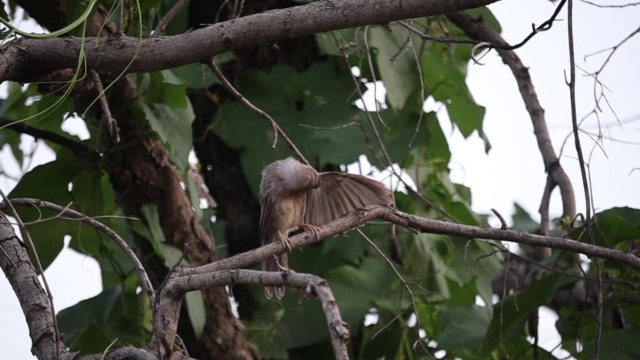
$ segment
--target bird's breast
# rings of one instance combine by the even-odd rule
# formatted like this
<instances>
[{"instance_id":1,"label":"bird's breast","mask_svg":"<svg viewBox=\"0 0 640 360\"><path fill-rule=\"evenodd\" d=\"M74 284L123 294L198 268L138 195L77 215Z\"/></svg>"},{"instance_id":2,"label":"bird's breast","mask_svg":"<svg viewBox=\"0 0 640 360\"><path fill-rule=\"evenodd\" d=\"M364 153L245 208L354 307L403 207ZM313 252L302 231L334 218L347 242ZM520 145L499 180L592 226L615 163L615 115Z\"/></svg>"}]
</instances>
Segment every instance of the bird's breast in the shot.
<instances>
[{"instance_id":1,"label":"bird's breast","mask_svg":"<svg viewBox=\"0 0 640 360\"><path fill-rule=\"evenodd\" d=\"M275 207L273 210L276 215L276 228L283 232L286 235L290 231L297 229L299 225L303 222L306 203L306 196L302 194L300 195L288 196L275 203Z\"/></svg>"}]
</instances>

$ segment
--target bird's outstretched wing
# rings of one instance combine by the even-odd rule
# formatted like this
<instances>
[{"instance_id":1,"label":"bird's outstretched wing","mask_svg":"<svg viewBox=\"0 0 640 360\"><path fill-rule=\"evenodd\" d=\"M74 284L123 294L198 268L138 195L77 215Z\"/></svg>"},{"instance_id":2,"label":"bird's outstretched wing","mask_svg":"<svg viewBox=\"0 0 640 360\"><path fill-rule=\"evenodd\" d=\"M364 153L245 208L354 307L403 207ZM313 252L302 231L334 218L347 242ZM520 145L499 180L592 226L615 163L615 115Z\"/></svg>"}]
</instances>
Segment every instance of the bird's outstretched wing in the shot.
<instances>
[{"instance_id":1,"label":"bird's outstretched wing","mask_svg":"<svg viewBox=\"0 0 640 360\"><path fill-rule=\"evenodd\" d=\"M320 173L319 185L316 189L310 190L307 194L307 198L304 222L308 224L317 226L321 226L341 217L354 210L371 205L384 205L393 206L394 202L391 191L379 182L360 175L350 174L335 172Z\"/></svg>"}]
</instances>

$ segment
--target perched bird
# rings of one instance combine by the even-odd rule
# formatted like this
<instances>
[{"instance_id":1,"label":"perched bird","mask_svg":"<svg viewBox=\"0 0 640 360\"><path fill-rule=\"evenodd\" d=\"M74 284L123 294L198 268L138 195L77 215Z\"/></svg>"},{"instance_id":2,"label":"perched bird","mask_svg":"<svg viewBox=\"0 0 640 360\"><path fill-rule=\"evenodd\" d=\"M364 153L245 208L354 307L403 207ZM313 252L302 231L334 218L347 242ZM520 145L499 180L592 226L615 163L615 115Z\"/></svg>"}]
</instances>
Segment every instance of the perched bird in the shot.
<instances>
[{"instance_id":1,"label":"perched bird","mask_svg":"<svg viewBox=\"0 0 640 360\"><path fill-rule=\"evenodd\" d=\"M373 204L393 206L394 202L391 191L379 182L360 175L335 172L327 172L319 173L309 165L305 165L289 157L272 163L263 168L259 194L261 206L260 231L261 244L265 245L275 241L281 241L286 247L290 248L288 236L291 231L298 229L310 229L317 232L317 227L335 220L352 211ZM288 269L287 253L283 253L263 262L263 271L283 271ZM265 295L269 300L274 295L280 300L284 295L285 287L265 287Z\"/></svg>"}]
</instances>

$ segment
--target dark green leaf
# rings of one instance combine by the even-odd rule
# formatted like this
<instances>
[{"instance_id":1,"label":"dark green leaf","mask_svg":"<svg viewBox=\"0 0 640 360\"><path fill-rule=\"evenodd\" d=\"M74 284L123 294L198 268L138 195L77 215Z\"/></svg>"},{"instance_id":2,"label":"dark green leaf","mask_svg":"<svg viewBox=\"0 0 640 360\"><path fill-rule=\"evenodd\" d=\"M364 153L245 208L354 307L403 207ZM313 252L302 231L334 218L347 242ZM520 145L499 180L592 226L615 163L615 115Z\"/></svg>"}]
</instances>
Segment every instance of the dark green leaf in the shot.
<instances>
[{"instance_id":1,"label":"dark green leaf","mask_svg":"<svg viewBox=\"0 0 640 360\"><path fill-rule=\"evenodd\" d=\"M634 328L629 328L631 329L612 331L603 334L600 344L600 349L599 358L603 360L635 360L640 359L640 347L637 340L640 339L640 329ZM591 359L595 358L595 345L594 341L584 344L584 349L579 358L582 359Z\"/></svg>"},{"instance_id":2,"label":"dark green leaf","mask_svg":"<svg viewBox=\"0 0 640 360\"><path fill-rule=\"evenodd\" d=\"M526 290L518 294L510 296L493 306L493 318L484 340L482 348L482 354L487 354L493 350L498 345L500 341L507 341L514 338L520 337L524 337L525 324L532 311L536 310L539 307L548 304L549 302L557 292L570 286L577 281L575 278L556 273L553 273L533 282Z\"/></svg>"},{"instance_id":3,"label":"dark green leaf","mask_svg":"<svg viewBox=\"0 0 640 360\"><path fill-rule=\"evenodd\" d=\"M105 290L100 294L61 311L57 316L60 329L65 335L65 341L72 351L78 351L98 353L103 352L116 339L115 347L130 344L136 346L144 346L150 337L149 327L150 309L146 296L142 294L125 293L119 285Z\"/></svg>"},{"instance_id":4,"label":"dark green leaf","mask_svg":"<svg viewBox=\"0 0 640 360\"><path fill-rule=\"evenodd\" d=\"M473 348L481 345L492 318L493 310L491 307L473 306L465 308L453 308L440 312L438 319L446 327L437 340L438 347L447 350L467 348Z\"/></svg>"}]
</instances>

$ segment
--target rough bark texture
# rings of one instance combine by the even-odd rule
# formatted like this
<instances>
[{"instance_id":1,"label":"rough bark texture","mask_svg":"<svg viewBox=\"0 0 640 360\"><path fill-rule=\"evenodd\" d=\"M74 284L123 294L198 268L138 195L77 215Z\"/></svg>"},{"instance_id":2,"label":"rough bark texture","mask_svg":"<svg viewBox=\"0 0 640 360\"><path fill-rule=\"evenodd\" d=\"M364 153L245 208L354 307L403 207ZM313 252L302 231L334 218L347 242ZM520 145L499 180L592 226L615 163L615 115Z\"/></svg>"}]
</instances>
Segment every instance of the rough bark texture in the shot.
<instances>
[{"instance_id":1,"label":"rough bark texture","mask_svg":"<svg viewBox=\"0 0 640 360\"><path fill-rule=\"evenodd\" d=\"M167 69L202 60L224 52L246 48L260 44L272 44L287 39L344 28L389 22L394 20L435 15L486 5L496 0L461 0L457 1L435 0L430 1L416 0L406 0L402 2L394 2L386 0L345 0L341 1L320 1L294 7L285 11L263 12L206 27L179 35L167 37L140 38L117 35L99 39L84 39L73 37L66 37L43 40L39 39L18 39L0 47L0 79L28 82L37 79L44 74L55 69L75 68L80 51L84 52L88 68L102 71L123 72L145 72ZM246 9L250 9L253 2L247 2Z\"/></svg>"},{"instance_id":2,"label":"rough bark texture","mask_svg":"<svg viewBox=\"0 0 640 360\"><path fill-rule=\"evenodd\" d=\"M0 256L0 266L10 283L16 295L25 314L30 336L33 342L32 352L39 359L43 360L56 359L56 349L62 350L66 347L56 336L52 311L46 294L38 279L38 275L30 261L26 247L17 237L11 224L4 215L0 212L0 246L3 250Z\"/></svg>"}]
</instances>

